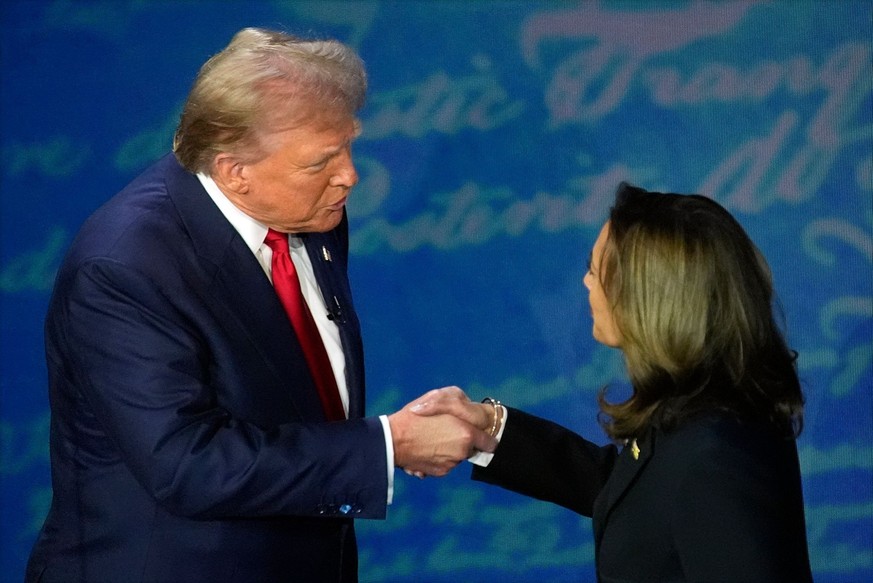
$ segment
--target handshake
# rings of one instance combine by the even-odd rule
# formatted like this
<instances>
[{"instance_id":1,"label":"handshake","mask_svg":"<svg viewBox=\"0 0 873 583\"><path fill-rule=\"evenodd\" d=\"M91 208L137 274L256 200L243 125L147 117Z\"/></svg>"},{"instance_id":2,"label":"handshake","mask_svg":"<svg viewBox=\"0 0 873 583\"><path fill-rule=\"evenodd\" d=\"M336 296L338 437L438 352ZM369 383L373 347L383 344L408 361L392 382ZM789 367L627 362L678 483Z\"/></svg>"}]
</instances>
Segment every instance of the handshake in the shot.
<instances>
[{"instance_id":1,"label":"handshake","mask_svg":"<svg viewBox=\"0 0 873 583\"><path fill-rule=\"evenodd\" d=\"M498 443L495 437L499 431L502 421L501 407L494 403L473 403L459 387L451 386L432 390L411 402L388 418L392 433L395 465L405 470L408 474L423 478L427 476L444 476L461 462L480 452L494 452Z\"/></svg>"}]
</instances>

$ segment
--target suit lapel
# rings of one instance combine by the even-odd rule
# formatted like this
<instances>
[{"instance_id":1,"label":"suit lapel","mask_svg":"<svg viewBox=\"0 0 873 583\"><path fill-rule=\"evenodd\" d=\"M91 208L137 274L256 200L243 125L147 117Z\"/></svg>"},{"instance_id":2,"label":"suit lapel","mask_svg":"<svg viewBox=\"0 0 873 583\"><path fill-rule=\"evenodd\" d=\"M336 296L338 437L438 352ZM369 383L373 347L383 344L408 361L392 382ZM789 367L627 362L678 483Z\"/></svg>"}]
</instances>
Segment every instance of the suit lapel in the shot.
<instances>
[{"instance_id":1,"label":"suit lapel","mask_svg":"<svg viewBox=\"0 0 873 583\"><path fill-rule=\"evenodd\" d=\"M347 219L345 216L341 225L329 233L310 233L302 236L324 302L328 309L331 319L338 329L344 353L346 368L346 383L349 395L349 418L362 417L365 412L364 407L365 397L363 373L363 352L359 324L353 305L346 272L347 251L337 233L347 233Z\"/></svg>"},{"instance_id":2,"label":"suit lapel","mask_svg":"<svg viewBox=\"0 0 873 583\"><path fill-rule=\"evenodd\" d=\"M288 393L302 417L307 419L324 418L323 408L297 337L280 302L263 271L247 246L237 237L216 274L216 278L210 291L218 303L228 307L228 315L236 319L238 324L261 355L265 365L279 381L284 392Z\"/></svg>"},{"instance_id":3,"label":"suit lapel","mask_svg":"<svg viewBox=\"0 0 873 583\"><path fill-rule=\"evenodd\" d=\"M605 525L612 510L621 500L626 492L635 482L637 478L652 458L656 441L654 431L649 430L644 437L635 441L639 451L638 457L634 457L633 450L634 441L629 442L622 451L617 460L609 478L595 505L595 539L599 543Z\"/></svg>"},{"instance_id":4,"label":"suit lapel","mask_svg":"<svg viewBox=\"0 0 873 583\"><path fill-rule=\"evenodd\" d=\"M264 367L274 375L281 393L291 399L301 418L309 419L324 418L323 410L299 343L291 325L274 291L257 260L235 230L212 202L197 178L180 167L171 155L167 161L168 191L175 204L204 270L211 271L212 279L204 294L213 299L212 305L223 313L223 318L232 320L228 327L240 331L263 358ZM299 390L290 390L294 384L304 386Z\"/></svg>"}]
</instances>

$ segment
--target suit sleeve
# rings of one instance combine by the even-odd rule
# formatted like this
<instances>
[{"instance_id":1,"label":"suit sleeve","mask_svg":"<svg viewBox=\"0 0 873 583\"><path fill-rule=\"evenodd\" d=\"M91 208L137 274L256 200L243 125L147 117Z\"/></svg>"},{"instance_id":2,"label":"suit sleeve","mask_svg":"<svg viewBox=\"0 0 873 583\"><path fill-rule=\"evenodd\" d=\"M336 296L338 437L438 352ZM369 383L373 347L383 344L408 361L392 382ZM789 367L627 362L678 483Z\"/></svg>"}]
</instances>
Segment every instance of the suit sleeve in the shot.
<instances>
[{"instance_id":1,"label":"suit sleeve","mask_svg":"<svg viewBox=\"0 0 873 583\"><path fill-rule=\"evenodd\" d=\"M472 475L473 479L500 486L521 494L557 504L588 517L592 516L594 502L612 470L617 454L617 447L610 445L602 447L588 441L577 434L559 425L515 409L509 409L508 421L501 441L490 464L486 467L474 466Z\"/></svg>"},{"instance_id":2,"label":"suit sleeve","mask_svg":"<svg viewBox=\"0 0 873 583\"><path fill-rule=\"evenodd\" d=\"M363 518L383 518L386 511L387 472L384 436L378 419L359 419L335 424L296 422L264 427L235 417L218 403L217 388L211 383L209 362L213 357L200 331L151 280L135 270L111 259L88 260L67 276L55 294L46 327L49 369L55 385L63 385L67 394L75 394L77 413L63 413L80 441L75 447L81 463L95 472L114 471L122 463L153 498L178 515L203 518L293 515L312 516L341 514ZM251 385L239 393L256 395L260 387Z\"/></svg>"}]
</instances>

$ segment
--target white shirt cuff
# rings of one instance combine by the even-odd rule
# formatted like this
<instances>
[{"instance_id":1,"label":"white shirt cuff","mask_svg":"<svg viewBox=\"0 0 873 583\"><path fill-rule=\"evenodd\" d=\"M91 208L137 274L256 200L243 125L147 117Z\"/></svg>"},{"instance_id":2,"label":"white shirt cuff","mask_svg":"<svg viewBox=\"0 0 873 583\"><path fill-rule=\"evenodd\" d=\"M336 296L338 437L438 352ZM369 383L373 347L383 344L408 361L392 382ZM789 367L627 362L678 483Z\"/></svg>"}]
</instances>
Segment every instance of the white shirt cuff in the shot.
<instances>
[{"instance_id":1,"label":"white shirt cuff","mask_svg":"<svg viewBox=\"0 0 873 583\"><path fill-rule=\"evenodd\" d=\"M494 453L482 452L478 452L470 457L468 461L478 466L487 467L493 458ZM502 405L500 405L502 416L502 422L497 434L495 437L499 443L507 423L508 417L508 410Z\"/></svg>"},{"instance_id":2,"label":"white shirt cuff","mask_svg":"<svg viewBox=\"0 0 873 583\"><path fill-rule=\"evenodd\" d=\"M382 424L384 436L385 437L388 486L387 491L387 504L391 505L393 501L394 485L394 460L393 439L387 415L382 415L378 417Z\"/></svg>"}]
</instances>

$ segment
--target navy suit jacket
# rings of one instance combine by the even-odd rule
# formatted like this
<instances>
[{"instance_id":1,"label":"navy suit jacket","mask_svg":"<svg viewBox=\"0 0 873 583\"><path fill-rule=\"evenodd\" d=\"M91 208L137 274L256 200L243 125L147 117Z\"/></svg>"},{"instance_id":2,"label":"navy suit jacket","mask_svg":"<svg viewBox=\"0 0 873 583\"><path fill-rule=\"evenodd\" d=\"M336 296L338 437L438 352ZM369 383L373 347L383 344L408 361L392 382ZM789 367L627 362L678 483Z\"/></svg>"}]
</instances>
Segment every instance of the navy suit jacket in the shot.
<instances>
[{"instance_id":1,"label":"navy suit jacket","mask_svg":"<svg viewBox=\"0 0 873 583\"><path fill-rule=\"evenodd\" d=\"M383 429L377 418L364 418L363 345L347 279L347 219L331 232L303 235L317 279L329 307L339 303L341 314L335 314L345 353L350 402L349 421L326 423L314 384L291 325L259 263L192 174L184 170L171 155L160 160L96 212L82 227L59 271L48 312L45 331L51 413L52 506L28 563L27 581L356 581L357 553L352 518L385 518L388 477Z\"/></svg>"},{"instance_id":2,"label":"navy suit jacket","mask_svg":"<svg viewBox=\"0 0 873 583\"><path fill-rule=\"evenodd\" d=\"M631 447L597 446L562 426L510 408L506 429L490 466L474 468L473 477L533 497L553 502L593 519L597 577L603 583L676 582L703 582L746 583L766 582L803 583L812 581L807 548L801 481L795 442L777 435L763 424L741 422L724 414L715 413L690 420L671 432L653 429L638 441L639 453L635 458Z\"/></svg>"}]
</instances>

